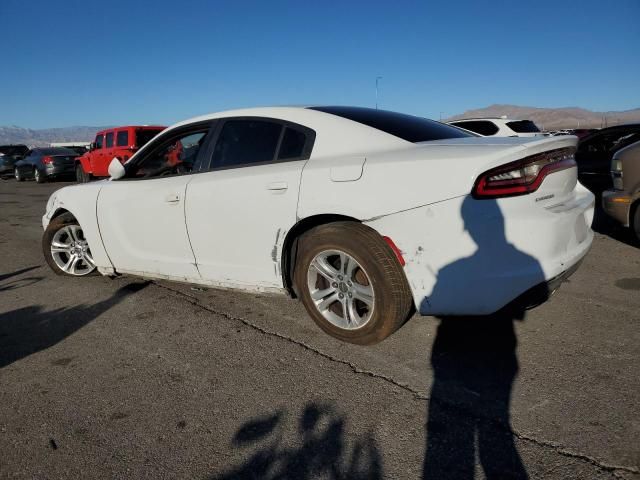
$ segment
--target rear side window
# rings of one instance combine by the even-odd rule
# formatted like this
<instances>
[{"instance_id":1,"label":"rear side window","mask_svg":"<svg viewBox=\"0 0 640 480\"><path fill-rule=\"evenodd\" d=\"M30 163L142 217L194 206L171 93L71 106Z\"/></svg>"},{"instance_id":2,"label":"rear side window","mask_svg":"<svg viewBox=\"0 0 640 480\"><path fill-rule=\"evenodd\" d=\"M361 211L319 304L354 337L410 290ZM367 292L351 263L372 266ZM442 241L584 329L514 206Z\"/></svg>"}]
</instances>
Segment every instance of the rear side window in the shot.
<instances>
[{"instance_id":1,"label":"rear side window","mask_svg":"<svg viewBox=\"0 0 640 480\"><path fill-rule=\"evenodd\" d=\"M303 132L286 127L278 154L278 160L292 159L302 157L307 137Z\"/></svg>"},{"instance_id":2,"label":"rear side window","mask_svg":"<svg viewBox=\"0 0 640 480\"><path fill-rule=\"evenodd\" d=\"M494 135L498 132L499 128L493 122L487 121L466 121L464 122L452 122L452 125L469 130L484 136L489 136Z\"/></svg>"},{"instance_id":3,"label":"rear side window","mask_svg":"<svg viewBox=\"0 0 640 480\"><path fill-rule=\"evenodd\" d=\"M96 149L99 149L103 148L103 134L99 134L101 135L97 135L96 138L95 145L96 143Z\"/></svg>"},{"instance_id":4,"label":"rear side window","mask_svg":"<svg viewBox=\"0 0 640 480\"><path fill-rule=\"evenodd\" d=\"M327 106L329 107L311 107L311 109L335 115L372 127L413 143L436 140L470 137L474 136L456 128L424 118L388 111L358 107Z\"/></svg>"},{"instance_id":5,"label":"rear side window","mask_svg":"<svg viewBox=\"0 0 640 480\"><path fill-rule=\"evenodd\" d=\"M109 148L113 146L114 134L113 132L108 132L106 135L106 141L105 139L106 148Z\"/></svg>"},{"instance_id":6,"label":"rear side window","mask_svg":"<svg viewBox=\"0 0 640 480\"><path fill-rule=\"evenodd\" d=\"M128 145L128 132L129 131L125 130L123 131L119 131L117 132L116 141L116 146L123 147L129 146Z\"/></svg>"},{"instance_id":7,"label":"rear side window","mask_svg":"<svg viewBox=\"0 0 640 480\"><path fill-rule=\"evenodd\" d=\"M229 120L223 125L212 156L211 168L221 168L245 165L266 162L274 160L276 151L283 126L279 123L257 120Z\"/></svg>"},{"instance_id":8,"label":"rear side window","mask_svg":"<svg viewBox=\"0 0 640 480\"><path fill-rule=\"evenodd\" d=\"M535 133L540 131L536 125L532 121L528 120L522 120L520 121L515 121L507 122L506 125L512 130L517 133Z\"/></svg>"}]
</instances>

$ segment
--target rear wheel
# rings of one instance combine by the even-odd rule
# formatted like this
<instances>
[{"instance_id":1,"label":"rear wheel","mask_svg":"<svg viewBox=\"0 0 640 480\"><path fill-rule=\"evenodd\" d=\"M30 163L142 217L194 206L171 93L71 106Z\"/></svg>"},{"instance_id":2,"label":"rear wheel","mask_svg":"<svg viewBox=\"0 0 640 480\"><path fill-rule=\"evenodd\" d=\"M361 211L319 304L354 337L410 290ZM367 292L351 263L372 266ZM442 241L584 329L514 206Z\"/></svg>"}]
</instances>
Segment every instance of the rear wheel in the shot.
<instances>
[{"instance_id":1,"label":"rear wheel","mask_svg":"<svg viewBox=\"0 0 640 480\"><path fill-rule=\"evenodd\" d=\"M17 181L21 182L25 180L25 179L18 167L15 167L14 172L14 176Z\"/></svg>"},{"instance_id":2,"label":"rear wheel","mask_svg":"<svg viewBox=\"0 0 640 480\"><path fill-rule=\"evenodd\" d=\"M46 181L46 177L38 168L34 168L34 173L33 173L35 181L40 184L45 183Z\"/></svg>"},{"instance_id":3,"label":"rear wheel","mask_svg":"<svg viewBox=\"0 0 640 480\"><path fill-rule=\"evenodd\" d=\"M42 242L43 253L47 263L56 274L72 276L84 276L93 272L96 267L89 246L82 229L75 218L69 214L65 214L52 220L45 231Z\"/></svg>"},{"instance_id":4,"label":"rear wheel","mask_svg":"<svg viewBox=\"0 0 640 480\"><path fill-rule=\"evenodd\" d=\"M393 333L406 321L412 308L412 298L404 272L393 252L375 230L355 222L338 222L317 227L304 234L300 239L294 273L294 280L301 299L307 311L318 326L331 336L347 342L365 345L378 343Z\"/></svg>"},{"instance_id":5,"label":"rear wheel","mask_svg":"<svg viewBox=\"0 0 640 480\"><path fill-rule=\"evenodd\" d=\"M90 174L86 173L80 163L79 162L76 166L76 181L79 183L85 183L89 182L91 178Z\"/></svg>"}]
</instances>

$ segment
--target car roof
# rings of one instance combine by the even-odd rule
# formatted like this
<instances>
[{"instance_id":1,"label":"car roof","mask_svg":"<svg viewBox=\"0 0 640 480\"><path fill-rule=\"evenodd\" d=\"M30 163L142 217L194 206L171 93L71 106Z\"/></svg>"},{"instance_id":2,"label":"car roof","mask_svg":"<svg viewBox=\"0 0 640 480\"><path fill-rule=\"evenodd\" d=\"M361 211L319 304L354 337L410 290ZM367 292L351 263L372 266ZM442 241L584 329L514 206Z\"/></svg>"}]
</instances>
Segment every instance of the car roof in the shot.
<instances>
[{"instance_id":1,"label":"car roof","mask_svg":"<svg viewBox=\"0 0 640 480\"><path fill-rule=\"evenodd\" d=\"M488 120L492 120L509 122L516 121L522 121L522 119L511 118L491 117L475 117L471 118L459 119L449 121L446 123L451 123L467 121Z\"/></svg>"},{"instance_id":2,"label":"car roof","mask_svg":"<svg viewBox=\"0 0 640 480\"><path fill-rule=\"evenodd\" d=\"M106 128L96 132L96 135L107 132L115 130L127 129L131 128L138 129L162 129L162 130L167 128L167 126L157 125L125 125L123 126L117 126Z\"/></svg>"}]
</instances>

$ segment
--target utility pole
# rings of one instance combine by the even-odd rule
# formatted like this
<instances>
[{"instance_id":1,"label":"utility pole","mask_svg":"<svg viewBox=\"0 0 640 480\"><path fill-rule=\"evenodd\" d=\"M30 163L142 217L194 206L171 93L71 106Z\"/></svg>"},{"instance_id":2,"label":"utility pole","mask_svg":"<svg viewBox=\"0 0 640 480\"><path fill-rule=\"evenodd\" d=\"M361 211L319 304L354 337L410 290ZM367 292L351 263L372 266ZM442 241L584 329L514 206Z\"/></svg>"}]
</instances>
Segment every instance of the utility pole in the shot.
<instances>
[{"instance_id":1,"label":"utility pole","mask_svg":"<svg viewBox=\"0 0 640 480\"><path fill-rule=\"evenodd\" d=\"M378 86L379 80L383 78L382 76L377 76L376 79L376 102L375 107L377 111L378 108Z\"/></svg>"}]
</instances>

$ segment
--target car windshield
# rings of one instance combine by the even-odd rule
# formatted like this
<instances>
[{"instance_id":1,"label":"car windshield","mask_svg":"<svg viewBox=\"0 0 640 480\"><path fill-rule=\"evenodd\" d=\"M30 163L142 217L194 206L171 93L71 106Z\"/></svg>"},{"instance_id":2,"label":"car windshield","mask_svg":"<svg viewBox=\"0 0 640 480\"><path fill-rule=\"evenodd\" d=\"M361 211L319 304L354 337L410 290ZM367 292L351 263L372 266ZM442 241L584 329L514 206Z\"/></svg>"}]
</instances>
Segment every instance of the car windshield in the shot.
<instances>
[{"instance_id":1,"label":"car windshield","mask_svg":"<svg viewBox=\"0 0 640 480\"><path fill-rule=\"evenodd\" d=\"M431 120L425 118L388 111L368 108L356 107L328 106L324 107L309 107L311 109L335 115L372 127L413 143L428 141L458 138L473 137L473 135L454 127Z\"/></svg>"},{"instance_id":2,"label":"car windshield","mask_svg":"<svg viewBox=\"0 0 640 480\"><path fill-rule=\"evenodd\" d=\"M160 133L163 129L141 129L136 131L136 146L139 148L143 146Z\"/></svg>"},{"instance_id":3,"label":"car windshield","mask_svg":"<svg viewBox=\"0 0 640 480\"><path fill-rule=\"evenodd\" d=\"M535 123L529 120L522 120L518 121L510 121L505 124L512 130L517 133L535 133L540 132L539 128L535 124Z\"/></svg>"}]
</instances>

